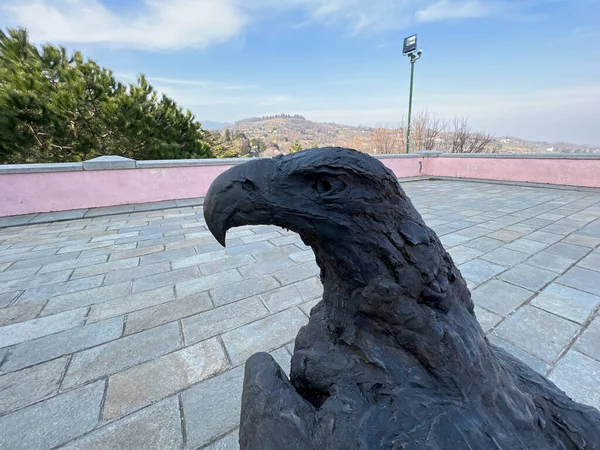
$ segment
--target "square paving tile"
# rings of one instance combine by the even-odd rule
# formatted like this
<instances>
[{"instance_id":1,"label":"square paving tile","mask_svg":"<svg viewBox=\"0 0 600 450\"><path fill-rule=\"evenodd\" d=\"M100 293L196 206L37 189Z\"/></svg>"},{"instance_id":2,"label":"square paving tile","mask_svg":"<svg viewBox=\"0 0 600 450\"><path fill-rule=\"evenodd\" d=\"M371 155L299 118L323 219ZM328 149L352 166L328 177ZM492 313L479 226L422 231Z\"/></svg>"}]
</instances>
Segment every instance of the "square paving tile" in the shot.
<instances>
[{"instance_id":1,"label":"square paving tile","mask_svg":"<svg viewBox=\"0 0 600 450\"><path fill-rule=\"evenodd\" d=\"M554 272L524 264L520 264L498 276L499 278L514 284L533 291L537 291L555 278L558 275Z\"/></svg>"},{"instance_id":2,"label":"square paving tile","mask_svg":"<svg viewBox=\"0 0 600 450\"><path fill-rule=\"evenodd\" d=\"M573 267L557 280L559 283L596 295L600 296L600 275L598 272L587 269L577 267Z\"/></svg>"},{"instance_id":3,"label":"square paving tile","mask_svg":"<svg viewBox=\"0 0 600 450\"><path fill-rule=\"evenodd\" d=\"M500 280L492 280L474 289L472 293L472 299L476 304L504 317L520 306L530 297L535 294L530 291Z\"/></svg>"},{"instance_id":4,"label":"square paving tile","mask_svg":"<svg viewBox=\"0 0 600 450\"><path fill-rule=\"evenodd\" d=\"M600 297L556 283L552 283L542 290L531 303L532 305L573 321L583 324L600 303Z\"/></svg>"},{"instance_id":5,"label":"square paving tile","mask_svg":"<svg viewBox=\"0 0 600 450\"><path fill-rule=\"evenodd\" d=\"M506 270L506 267L479 259L475 259L459 266L457 266L464 278L477 283L480 284L490 279L496 275Z\"/></svg>"},{"instance_id":6,"label":"square paving tile","mask_svg":"<svg viewBox=\"0 0 600 450\"><path fill-rule=\"evenodd\" d=\"M549 379L576 401L585 403L600 409L600 381L600 362L584 355L572 349L559 361L549 375Z\"/></svg>"},{"instance_id":7,"label":"square paving tile","mask_svg":"<svg viewBox=\"0 0 600 450\"><path fill-rule=\"evenodd\" d=\"M576 341L574 346L579 352L597 360L600 361L600 315L592 321L579 337Z\"/></svg>"},{"instance_id":8,"label":"square paving tile","mask_svg":"<svg viewBox=\"0 0 600 450\"><path fill-rule=\"evenodd\" d=\"M536 357L546 362L551 363L574 336L579 328L577 324L531 306L524 306L499 325L493 333L498 337L526 351Z\"/></svg>"},{"instance_id":9,"label":"square paving tile","mask_svg":"<svg viewBox=\"0 0 600 450\"><path fill-rule=\"evenodd\" d=\"M575 263L577 260L543 251L541 251L527 260L527 264L536 267L552 271L558 273L562 273Z\"/></svg>"}]
</instances>

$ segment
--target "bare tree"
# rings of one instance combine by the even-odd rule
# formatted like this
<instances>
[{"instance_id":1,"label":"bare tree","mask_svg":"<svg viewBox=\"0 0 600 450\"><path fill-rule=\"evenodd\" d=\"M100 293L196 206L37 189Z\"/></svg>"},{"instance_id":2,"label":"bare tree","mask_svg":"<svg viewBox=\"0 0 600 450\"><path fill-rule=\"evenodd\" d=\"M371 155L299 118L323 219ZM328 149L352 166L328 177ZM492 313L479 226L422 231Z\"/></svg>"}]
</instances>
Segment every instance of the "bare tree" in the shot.
<instances>
[{"instance_id":1,"label":"bare tree","mask_svg":"<svg viewBox=\"0 0 600 450\"><path fill-rule=\"evenodd\" d=\"M380 154L392 154L398 152L399 136L398 130L386 127L373 128L371 132L371 141L373 148L373 153Z\"/></svg>"},{"instance_id":2,"label":"bare tree","mask_svg":"<svg viewBox=\"0 0 600 450\"><path fill-rule=\"evenodd\" d=\"M464 153L468 143L469 139L468 118L465 117L461 118L455 117L453 120L453 129L451 133L450 150L451 153Z\"/></svg>"},{"instance_id":3,"label":"bare tree","mask_svg":"<svg viewBox=\"0 0 600 450\"><path fill-rule=\"evenodd\" d=\"M446 127L446 122L436 117L432 114L430 114L428 110L425 109L415 115L411 122L411 149L420 150L432 150L439 146L438 141Z\"/></svg>"},{"instance_id":4,"label":"bare tree","mask_svg":"<svg viewBox=\"0 0 600 450\"><path fill-rule=\"evenodd\" d=\"M478 131L470 133L466 148L464 150L465 153L475 153L494 152L498 150L490 145L494 142L494 138L490 133L482 131Z\"/></svg>"}]
</instances>

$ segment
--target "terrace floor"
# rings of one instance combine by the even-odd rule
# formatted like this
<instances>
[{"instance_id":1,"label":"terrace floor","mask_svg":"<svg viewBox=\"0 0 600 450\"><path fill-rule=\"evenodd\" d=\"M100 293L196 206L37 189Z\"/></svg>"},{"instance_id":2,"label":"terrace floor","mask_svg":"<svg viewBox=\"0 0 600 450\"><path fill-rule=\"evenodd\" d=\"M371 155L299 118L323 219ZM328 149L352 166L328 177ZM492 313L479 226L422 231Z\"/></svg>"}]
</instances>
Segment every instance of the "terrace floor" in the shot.
<instances>
[{"instance_id":1,"label":"terrace floor","mask_svg":"<svg viewBox=\"0 0 600 450\"><path fill-rule=\"evenodd\" d=\"M294 234L272 227L245 227L229 231L227 250L223 250L204 227L201 205L171 208L0 229L0 449L42 449L46 448L93 449L186 448L237 449L237 433L244 360L255 351L268 351L288 371L293 340L322 291L313 254ZM477 316L492 342L503 347L545 375L575 399L600 408L600 191L451 181L417 181L403 186L429 226L436 231L471 287Z\"/></svg>"}]
</instances>

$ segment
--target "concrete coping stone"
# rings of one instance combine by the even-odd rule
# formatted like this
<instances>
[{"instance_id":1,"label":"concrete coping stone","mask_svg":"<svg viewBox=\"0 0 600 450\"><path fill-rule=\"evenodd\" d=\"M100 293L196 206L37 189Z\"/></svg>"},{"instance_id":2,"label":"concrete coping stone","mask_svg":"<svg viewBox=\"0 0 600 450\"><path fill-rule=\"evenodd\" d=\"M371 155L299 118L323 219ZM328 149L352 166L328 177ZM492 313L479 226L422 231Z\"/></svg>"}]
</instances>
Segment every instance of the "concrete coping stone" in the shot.
<instances>
[{"instance_id":1,"label":"concrete coping stone","mask_svg":"<svg viewBox=\"0 0 600 450\"><path fill-rule=\"evenodd\" d=\"M102 156L84 162L72 163L26 164L0 165L0 175L6 174L29 173L64 172L87 170L142 169L181 167L214 166L229 166L242 164L250 160L250 158L223 158L168 160L140 161L118 156ZM476 154L466 153L448 153L435 150L425 150L406 154L372 155L378 159L427 158L431 157L466 158L519 159L560 159L571 160L575 159L600 160L600 154L571 153L567 154L513 153L480 153ZM251 158L255 159L267 159L265 158Z\"/></svg>"},{"instance_id":2,"label":"concrete coping stone","mask_svg":"<svg viewBox=\"0 0 600 450\"><path fill-rule=\"evenodd\" d=\"M136 161L132 159L119 156L109 155L111 156L103 156L91 159L83 162L83 170L102 170L125 169L135 169Z\"/></svg>"}]
</instances>

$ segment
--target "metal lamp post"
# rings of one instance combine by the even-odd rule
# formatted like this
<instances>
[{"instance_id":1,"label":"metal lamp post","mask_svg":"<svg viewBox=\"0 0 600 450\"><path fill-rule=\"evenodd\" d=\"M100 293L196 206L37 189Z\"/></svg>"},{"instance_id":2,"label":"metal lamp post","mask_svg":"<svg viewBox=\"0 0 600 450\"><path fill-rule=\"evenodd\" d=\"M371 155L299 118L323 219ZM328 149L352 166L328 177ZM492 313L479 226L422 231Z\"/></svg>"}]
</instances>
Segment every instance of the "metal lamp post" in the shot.
<instances>
[{"instance_id":1,"label":"metal lamp post","mask_svg":"<svg viewBox=\"0 0 600 450\"><path fill-rule=\"evenodd\" d=\"M406 153L409 154L410 142L410 127L411 121L412 99L413 87L414 69L414 65L416 61L420 58L422 54L422 50L418 50L415 55L415 51L417 47L417 35L415 34L404 39L403 52L404 55L410 57L411 68L410 87L409 99L408 118L407 128L406 149Z\"/></svg>"}]
</instances>

